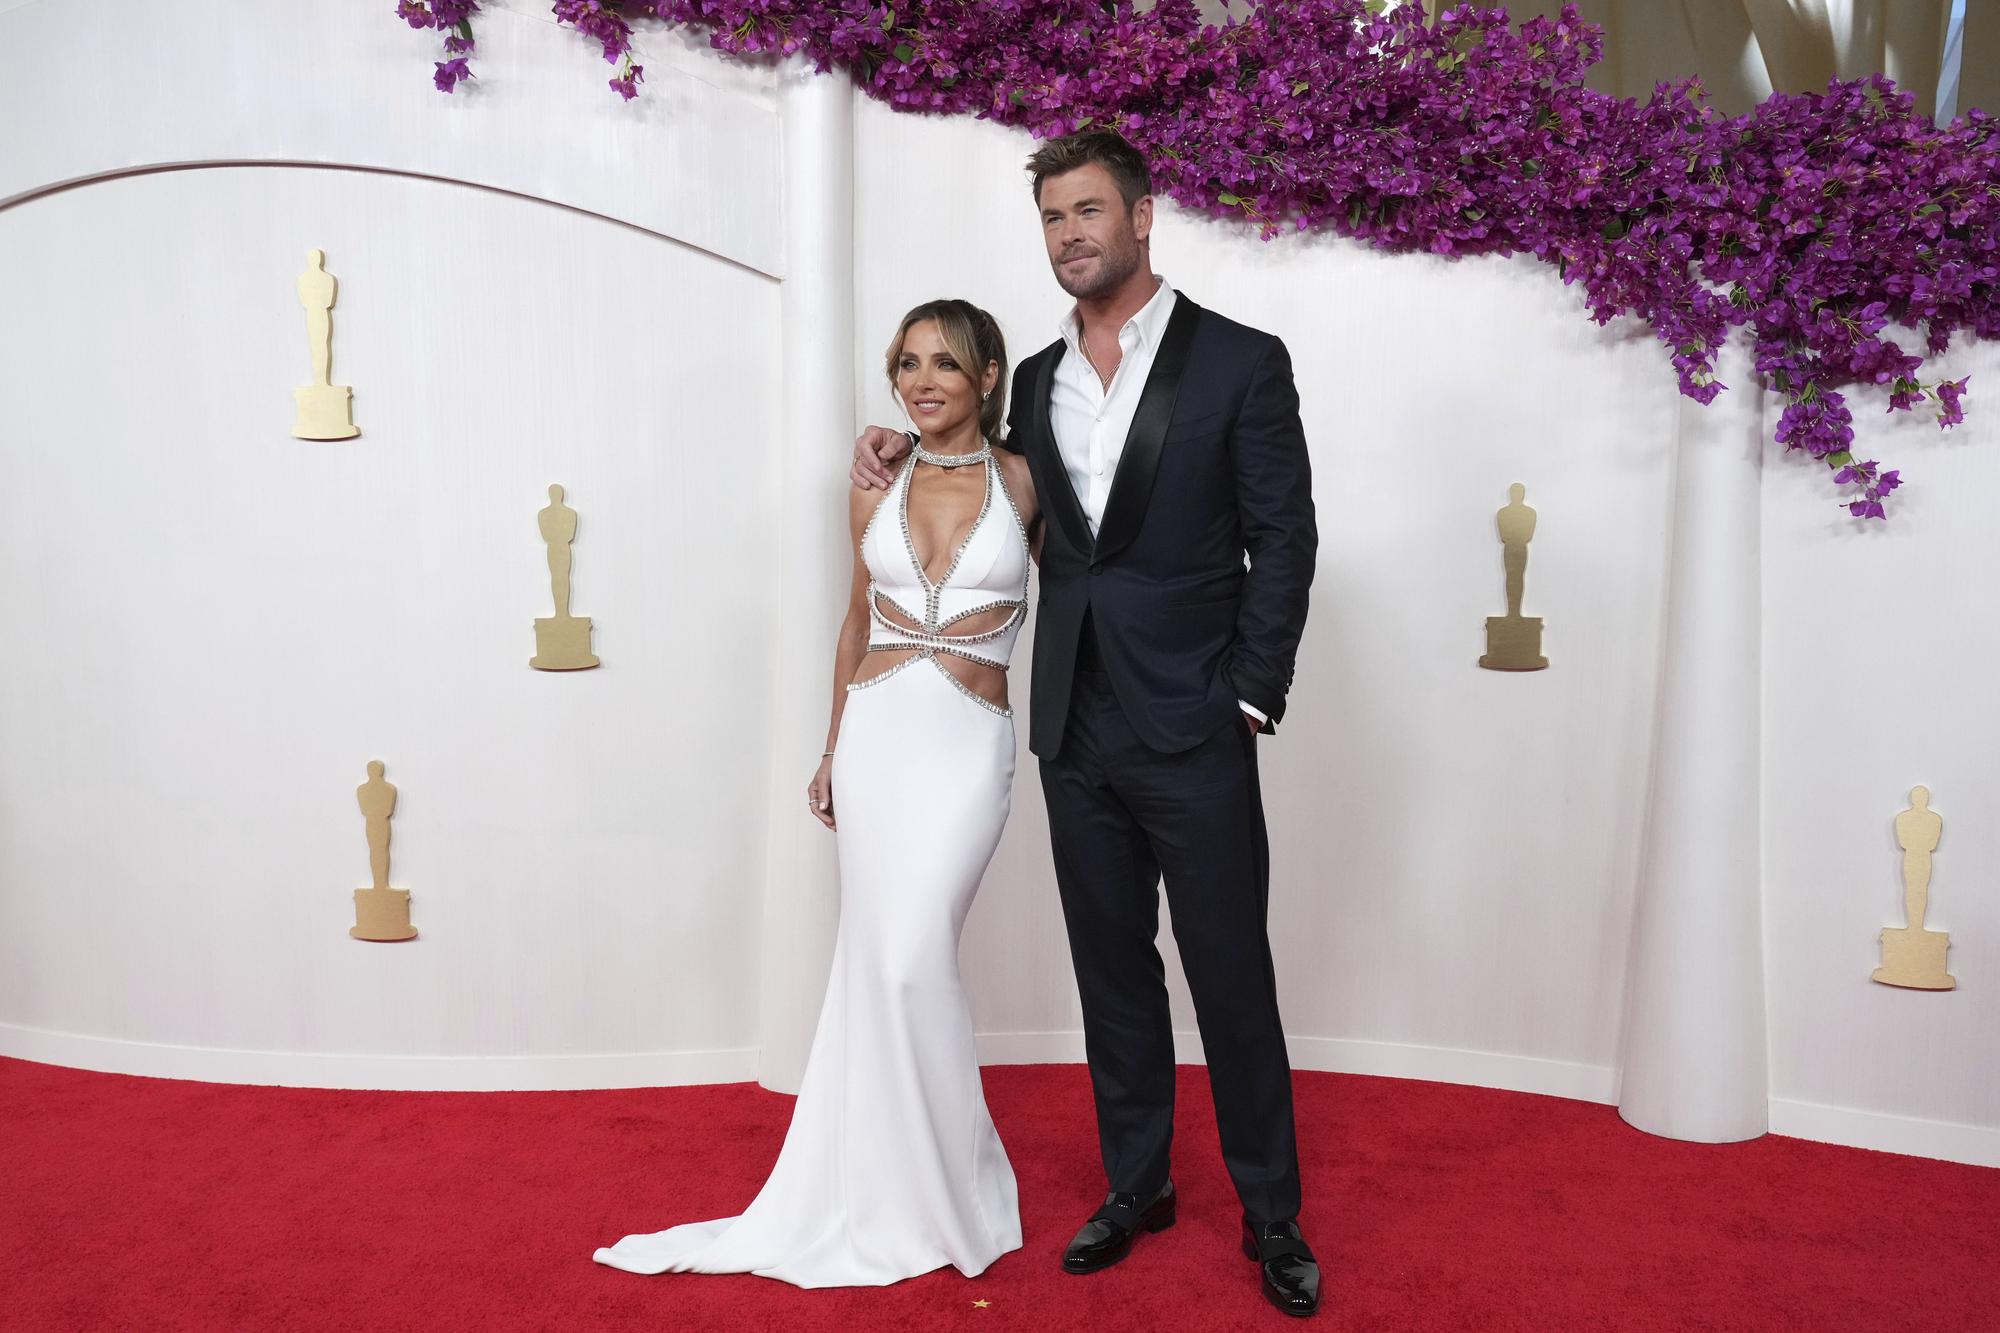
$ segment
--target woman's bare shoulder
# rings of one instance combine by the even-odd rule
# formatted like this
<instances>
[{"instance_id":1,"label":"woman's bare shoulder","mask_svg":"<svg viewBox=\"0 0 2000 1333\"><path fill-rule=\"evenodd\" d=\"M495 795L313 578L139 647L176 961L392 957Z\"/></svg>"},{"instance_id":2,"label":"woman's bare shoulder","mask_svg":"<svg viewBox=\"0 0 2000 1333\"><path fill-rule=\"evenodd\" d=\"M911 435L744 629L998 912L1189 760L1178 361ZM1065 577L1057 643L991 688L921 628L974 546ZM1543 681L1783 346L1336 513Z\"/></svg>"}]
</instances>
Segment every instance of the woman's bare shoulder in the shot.
<instances>
[{"instance_id":1,"label":"woman's bare shoulder","mask_svg":"<svg viewBox=\"0 0 2000 1333\"><path fill-rule=\"evenodd\" d=\"M854 539L858 542L867 525L889 492L886 488L865 488L857 484L851 484L849 499L850 529Z\"/></svg>"},{"instance_id":2,"label":"woman's bare shoulder","mask_svg":"<svg viewBox=\"0 0 2000 1333\"><path fill-rule=\"evenodd\" d=\"M1023 455L995 449L994 455L1000 466L1003 479L1017 507L1025 514L1038 508L1031 470L1027 460Z\"/></svg>"}]
</instances>

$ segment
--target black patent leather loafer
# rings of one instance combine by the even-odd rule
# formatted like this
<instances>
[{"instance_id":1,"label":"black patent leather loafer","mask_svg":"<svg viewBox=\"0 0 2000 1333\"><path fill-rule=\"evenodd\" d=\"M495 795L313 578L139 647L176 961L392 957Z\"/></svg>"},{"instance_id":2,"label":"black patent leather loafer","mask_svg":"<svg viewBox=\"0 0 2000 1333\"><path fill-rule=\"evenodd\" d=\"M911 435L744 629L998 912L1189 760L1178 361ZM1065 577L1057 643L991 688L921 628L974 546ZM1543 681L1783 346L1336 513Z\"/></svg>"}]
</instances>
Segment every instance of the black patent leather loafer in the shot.
<instances>
[{"instance_id":1,"label":"black patent leather loafer","mask_svg":"<svg viewBox=\"0 0 2000 1333\"><path fill-rule=\"evenodd\" d=\"M1128 1253L1138 1233L1159 1233L1175 1224L1177 1199L1171 1180L1149 1201L1144 1201L1139 1194L1115 1191L1107 1195L1104 1205L1085 1223L1065 1250L1062 1261L1063 1270L1073 1274L1087 1274L1115 1264Z\"/></svg>"},{"instance_id":2,"label":"black patent leather loafer","mask_svg":"<svg viewBox=\"0 0 2000 1333\"><path fill-rule=\"evenodd\" d=\"M1244 1217L1242 1246L1245 1256L1258 1262L1264 1294L1280 1311L1302 1317L1314 1314L1319 1307L1320 1271L1312 1252L1295 1221L1255 1223Z\"/></svg>"}]
</instances>

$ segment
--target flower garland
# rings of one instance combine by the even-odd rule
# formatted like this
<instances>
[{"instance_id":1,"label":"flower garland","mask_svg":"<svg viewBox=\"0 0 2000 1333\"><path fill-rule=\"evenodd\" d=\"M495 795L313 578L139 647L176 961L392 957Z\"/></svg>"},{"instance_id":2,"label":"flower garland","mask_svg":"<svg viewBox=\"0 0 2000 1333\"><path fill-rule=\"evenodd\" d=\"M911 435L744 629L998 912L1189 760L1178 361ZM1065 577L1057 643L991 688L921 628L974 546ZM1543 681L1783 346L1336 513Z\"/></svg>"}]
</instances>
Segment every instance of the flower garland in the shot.
<instances>
[{"instance_id":1,"label":"flower garland","mask_svg":"<svg viewBox=\"0 0 2000 1333\"><path fill-rule=\"evenodd\" d=\"M796 0L554 0L554 16L598 42L619 73L609 84L629 101L644 75L631 53L632 17L709 27L712 47L735 55L804 53L900 110L977 114L1048 136L1098 124L1115 127L1149 158L1158 191L1193 209L1252 220L1268 239L1285 225L1334 231L1387 249L1469 254L1532 252L1584 289L1595 322L1636 314L1670 350L1682 393L1706 404L1720 391L1713 360L1735 327L1753 330L1756 369L1786 401L1774 437L1829 464L1854 516L1880 518L1900 475L1854 455L1850 386L1874 386L1893 412L1933 400L1941 429L1960 422L1966 380L1924 379L1923 368L1959 334L2000 337L2000 150L1993 117L1975 109L1940 131L1885 77L1831 83L1824 94L1773 95L1744 117L1721 116L1693 79L1659 87L1644 104L1583 88L1584 73L1601 57L1601 34L1573 10L1512 27L1503 10L1460 6L1430 22L1414 2L1381 12L1383 0L1290 0L1225 26L1204 26L1192 0L1162 0L1142 14L1127 0L899 0L836 4ZM406 22L447 33L434 81L445 92L467 77L477 0L400 0ZM1921 335L1921 353L1887 336L1892 325Z\"/></svg>"}]
</instances>

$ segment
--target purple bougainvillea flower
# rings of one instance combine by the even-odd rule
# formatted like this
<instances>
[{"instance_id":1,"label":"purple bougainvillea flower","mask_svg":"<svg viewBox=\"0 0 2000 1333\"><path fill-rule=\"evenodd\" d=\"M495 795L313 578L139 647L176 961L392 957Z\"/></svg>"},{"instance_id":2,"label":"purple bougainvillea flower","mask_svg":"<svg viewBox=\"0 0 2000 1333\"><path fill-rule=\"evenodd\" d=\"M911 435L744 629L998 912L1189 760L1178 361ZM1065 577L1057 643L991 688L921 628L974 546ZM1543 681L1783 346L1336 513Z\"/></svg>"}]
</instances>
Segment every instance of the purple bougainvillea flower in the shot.
<instances>
[{"instance_id":1,"label":"purple bougainvillea flower","mask_svg":"<svg viewBox=\"0 0 2000 1333\"><path fill-rule=\"evenodd\" d=\"M1970 376L1966 376L1954 381L1942 381L1935 386L1940 405L1939 424L1941 429L1963 422L1961 398Z\"/></svg>"},{"instance_id":2,"label":"purple bougainvillea flower","mask_svg":"<svg viewBox=\"0 0 2000 1333\"><path fill-rule=\"evenodd\" d=\"M414 29L433 29L445 33L443 48L449 59L435 64L434 85L441 91L449 94L460 81L473 77L464 55L474 49L475 43L470 20L480 7L477 0L399 0L396 13Z\"/></svg>"},{"instance_id":3,"label":"purple bougainvillea flower","mask_svg":"<svg viewBox=\"0 0 2000 1333\"><path fill-rule=\"evenodd\" d=\"M436 87L441 91L451 93L459 81L473 77L470 72L466 58L461 56L447 61L436 62L434 81Z\"/></svg>"},{"instance_id":4,"label":"purple bougainvillea flower","mask_svg":"<svg viewBox=\"0 0 2000 1333\"><path fill-rule=\"evenodd\" d=\"M1935 398L1941 427L1962 421L1965 380L1931 382L1923 371L1959 335L2000 338L2000 141L1994 117L1975 109L1939 129L1886 77L1830 82L1823 92L1773 95L1744 116L1722 116L1692 78L1661 85L1642 103L1584 87L1603 41L1572 7L1513 26L1503 10L1458 3L1432 19L1415 3L1374 14L1364 0L1287 0L1217 26L1205 25L1194 0L1160 0L1142 13L1132 0L902 0L833 5L806 0L552 0L551 11L622 68L608 85L628 101L639 92L630 23L638 18L707 29L712 48L744 58L802 54L897 110L982 116L1046 137L1100 124L1119 130L1149 157L1157 192L1196 212L1245 221L1267 239L1287 230L1328 230L1389 251L1468 255L1530 253L1554 267L1595 322L1638 316L1667 350L1681 393L1706 404L1726 387L1714 375L1722 346L1745 329L1760 382L1784 400L1774 438L1826 461L1840 485L1861 488L1856 517L1878 517L1898 474L1853 462L1849 385L1884 395L1892 412ZM469 42L478 0L400 0L398 16ZM445 91L470 73L450 37L436 83ZM1892 326L1921 334L1921 355L1887 336Z\"/></svg>"},{"instance_id":5,"label":"purple bougainvillea flower","mask_svg":"<svg viewBox=\"0 0 2000 1333\"><path fill-rule=\"evenodd\" d=\"M609 81L611 87L620 93L624 100L629 101L636 97L638 92L637 85L644 78L644 65L633 64L622 77L614 78Z\"/></svg>"}]
</instances>

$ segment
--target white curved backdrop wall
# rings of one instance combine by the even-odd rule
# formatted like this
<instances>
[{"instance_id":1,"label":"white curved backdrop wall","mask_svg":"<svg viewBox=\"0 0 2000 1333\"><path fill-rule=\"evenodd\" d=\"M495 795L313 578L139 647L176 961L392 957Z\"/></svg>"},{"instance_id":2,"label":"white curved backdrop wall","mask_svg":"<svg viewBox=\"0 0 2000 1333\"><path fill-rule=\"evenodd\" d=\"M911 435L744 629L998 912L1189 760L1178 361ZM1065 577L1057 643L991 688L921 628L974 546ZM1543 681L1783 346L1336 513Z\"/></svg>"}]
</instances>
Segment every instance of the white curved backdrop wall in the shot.
<instances>
[{"instance_id":1,"label":"white curved backdrop wall","mask_svg":"<svg viewBox=\"0 0 2000 1333\"><path fill-rule=\"evenodd\" d=\"M731 980L757 974L779 584L776 547L752 539L775 512L780 474L763 451L782 423L780 128L772 76L719 66L699 80L661 60L652 107L632 118L577 84L590 65L550 22L496 12L481 27L494 96L453 103L427 87L422 39L364 7L337 21L312 5L250 30L216 4L164 16L138 6L106 25L115 114L82 94L57 4L0 13L6 124L63 124L62 134L8 136L0 177L0 341L7 468L0 555L12 577L0 765L0 1017L11 1053L161 1074L332 1084L495 1086L740 1078L752 1074L758 1009ZM358 440L317 444L290 439L291 387L310 376L294 280L314 246L342 284L334 314L333 379L353 386ZM573 608L594 618L602 670L555 676L529 670L533 618L551 611L536 514L555 481L579 513ZM392 883L412 889L416 943L373 947L345 937L367 862L353 790L376 757L398 788ZM590 161L608 143L625 166L668 143L660 175ZM671 172L731 186L693 190Z\"/></svg>"},{"instance_id":2,"label":"white curved backdrop wall","mask_svg":"<svg viewBox=\"0 0 2000 1333\"><path fill-rule=\"evenodd\" d=\"M12 579L0 737L0 1051L79 1065L190 1077L406 1087L584 1086L795 1075L835 894L826 847L791 826L823 724L844 441L857 420L895 421L878 353L907 306L949 292L993 308L1018 359L1051 339L1060 310L1020 171L1026 137L985 123L905 117L711 57L686 37L649 36L647 97L619 104L588 45L517 4L488 16L472 97L429 91L426 41L378 13L310 14L330 55L302 70L284 22L234 31L229 49L134 7L90 52L92 68L136 72L115 114L1 152L0 252L0 444L8 461L0 550ZM1662 642L1676 450L1758 437L1769 422L1740 358L1722 403L1689 412L1643 328L1590 325L1575 295L1534 262L1381 256L1337 240L1255 237L1165 208L1155 266L1197 300L1287 338L1314 452L1323 555L1290 714L1262 751L1274 841L1273 937L1296 1062L1616 1100L1661 665L1705 645ZM1890 525L1855 531L1817 468L1774 459L1763 471L1763 565L1740 574L1764 609L1761 821L1771 1127L1875 1146L2000 1162L2000 1093L1984 1037L1995 1025L1997 721L1979 667L2000 649L2000 611L1972 580L1997 554L1980 507L2000 482L1993 348L1971 348L1975 415L1957 434L1862 411L1862 429L1914 479ZM964 956L987 1059L1080 1059L1079 1021L1030 757L1013 821L969 926ZM1889 818L1920 781L1947 819L1930 924L1953 931L1958 993L1929 997L1871 985L1874 933L1901 912ZM291 281L311 245L340 279L333 378L354 385L360 440L308 445L286 435L305 348ZM559 480L580 513L575 610L597 621L600 671L552 678L524 666L547 587L532 515ZM1525 609L1547 619L1548 673L1479 672L1482 618L1503 608L1493 514L1518 480L1539 512ZM414 890L415 945L367 947L344 936L367 863L352 791L375 756L400 788L393 881ZM16 125L74 100L53 2L0 11L0 109ZM211 159L236 163L121 177L36 196L59 181ZM208 64L184 97L136 71ZM1200 1057L1176 968L1176 1020Z\"/></svg>"},{"instance_id":3,"label":"white curved backdrop wall","mask_svg":"<svg viewBox=\"0 0 2000 1333\"><path fill-rule=\"evenodd\" d=\"M616 224L485 191L376 173L265 167L158 172L66 191L0 214L9 299L36 318L10 328L4 557L15 576L6 714L8 1020L132 1040L277 1051L514 1055L745 1047L755 1014L705 978L719 962L754 970L756 852L765 825L761 741L777 607L773 560L746 540L771 509L773 475L747 451L705 477L684 466L691 442L775 434L777 286L766 278ZM318 445L289 439L289 386L306 364L302 317L283 300L310 240L343 283L335 313L334 378L354 386L359 439ZM412 888L418 942L367 948L345 938L351 889L367 883L353 790L377 756L398 788L392 882ZM602 671L558 676L529 671L533 616L550 614L547 572L534 518L556 481L580 515L573 607L594 617ZM655 311L703 311L713 336L658 341Z\"/></svg>"}]
</instances>

